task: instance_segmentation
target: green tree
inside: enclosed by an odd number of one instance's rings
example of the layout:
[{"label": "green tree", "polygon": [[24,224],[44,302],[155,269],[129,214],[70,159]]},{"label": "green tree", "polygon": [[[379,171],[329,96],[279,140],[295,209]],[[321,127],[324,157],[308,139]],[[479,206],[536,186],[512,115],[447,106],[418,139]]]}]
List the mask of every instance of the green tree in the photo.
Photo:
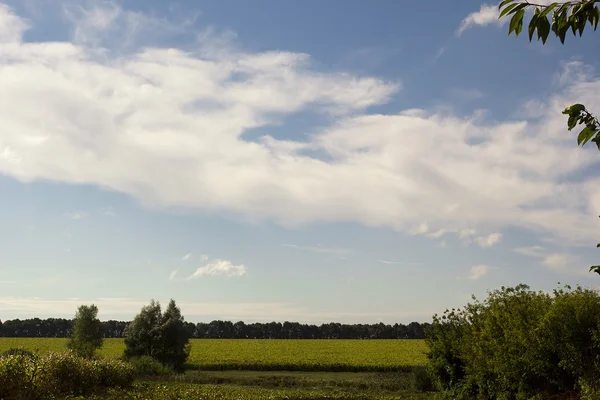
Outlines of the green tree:
[{"label": "green tree", "polygon": [[148,306],[144,306],[141,311],[128,326],[125,332],[125,358],[149,356],[164,364],[177,369],[182,367],[189,355],[190,348],[189,341],[189,331],[185,328],[184,319],[174,300],[171,300],[166,310],[162,314],[160,303],[153,300]]},{"label": "green tree", "polygon": [[67,345],[68,348],[72,350],[78,355],[85,358],[92,358],[95,354],[96,350],[102,346],[103,342],[100,320],[97,318],[98,310],[97,306],[92,304],[91,306],[81,305],[78,309],[74,319],[73,331]]},{"label": "green tree", "polygon": [[[533,13],[528,25],[529,41],[533,40],[534,35],[545,44],[550,33],[553,32],[563,45],[569,29],[575,37],[578,33],[581,38],[585,28],[588,24],[596,31],[600,17],[600,10],[598,6],[599,0],[581,0],[561,2],[556,2],[546,5],[520,0],[504,0],[499,4],[500,18],[510,18],[508,35],[514,33],[517,38],[523,29],[525,13],[527,9],[532,9]],[[566,107],[562,113],[568,116],[567,127],[569,131],[579,125],[583,126],[577,137],[578,145],[583,146],[589,142],[594,142],[600,151],[600,123],[596,117],[586,109],[585,105],[577,103]],[[600,265],[590,266],[590,271],[600,274]],[[600,248],[600,243],[596,246]]]}]

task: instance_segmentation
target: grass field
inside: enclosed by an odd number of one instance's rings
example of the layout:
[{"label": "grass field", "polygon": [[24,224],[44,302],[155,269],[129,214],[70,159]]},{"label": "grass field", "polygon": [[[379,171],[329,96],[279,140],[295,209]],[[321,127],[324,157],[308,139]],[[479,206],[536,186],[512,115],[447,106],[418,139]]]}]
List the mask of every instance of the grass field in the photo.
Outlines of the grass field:
[{"label": "grass field", "polygon": [[[301,371],[351,371],[356,372],[365,371],[401,371],[413,366],[424,365],[428,362],[425,353],[427,349],[425,342],[421,340],[281,340],[193,339],[189,362],[191,368],[204,370],[250,370],[265,371],[278,370]],[[0,338],[0,352],[13,347],[24,347],[31,350],[37,349],[41,352],[66,350],[66,339],[54,338]],[[107,357],[118,358],[123,354],[124,345],[122,339],[106,339],[100,354]]]},{"label": "grass field", "polygon": [[[178,399],[183,400],[216,400],[239,399],[256,400],[345,399],[377,399],[418,400],[433,399],[434,393],[424,393],[418,384],[416,371],[422,368],[427,363],[425,342],[421,340],[268,340],[196,339],[191,341],[192,345],[188,368],[185,374],[143,378],[135,383],[134,388],[114,390],[87,398],[91,400],[107,399],[164,400]],[[0,353],[10,348],[21,347],[42,353],[65,350],[67,340],[58,338],[0,338]],[[101,357],[118,358],[123,354],[124,344],[122,339],[106,339],[100,353]]]}]

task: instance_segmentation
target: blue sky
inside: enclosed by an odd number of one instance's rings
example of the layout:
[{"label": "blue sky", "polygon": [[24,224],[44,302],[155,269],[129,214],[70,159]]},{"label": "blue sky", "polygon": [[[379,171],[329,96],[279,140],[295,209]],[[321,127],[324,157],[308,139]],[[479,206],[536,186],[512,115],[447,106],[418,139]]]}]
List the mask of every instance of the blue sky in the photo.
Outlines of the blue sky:
[{"label": "blue sky", "polygon": [[552,290],[559,282],[600,288],[598,277],[586,271],[596,261],[600,208],[599,154],[594,148],[579,149],[559,111],[576,100],[600,108],[597,54],[591,51],[596,36],[591,31],[581,39],[568,38],[566,47],[551,39],[547,45],[507,36],[507,26],[497,21],[495,4],[476,1],[420,2],[308,1],[53,1],[29,0],[0,3],[0,319],[73,315],[77,304],[98,303],[101,318],[129,319],[152,298],[165,302],[175,297],[188,320],[393,322],[428,321],[432,314],[462,304],[499,286],[526,283],[538,290]]}]

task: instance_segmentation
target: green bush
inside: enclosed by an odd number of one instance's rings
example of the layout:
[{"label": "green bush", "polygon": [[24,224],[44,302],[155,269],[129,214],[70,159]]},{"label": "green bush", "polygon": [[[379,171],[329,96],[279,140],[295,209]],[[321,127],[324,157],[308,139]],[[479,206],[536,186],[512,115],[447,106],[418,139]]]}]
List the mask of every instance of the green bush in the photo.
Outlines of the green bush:
[{"label": "green bush", "polygon": [[0,399],[47,399],[55,396],[84,395],[108,388],[127,388],[133,383],[135,373],[132,366],[121,361],[113,360],[92,360],[80,358],[71,352],[52,353],[39,357],[32,357],[26,354],[0,356]]},{"label": "green bush", "polygon": [[600,371],[598,367],[600,351],[600,295],[595,291],[568,287],[549,293],[531,291],[525,284],[512,288],[504,288],[491,292],[484,302],[475,301],[461,309],[447,310],[441,317],[436,315],[429,332],[427,342],[430,348],[431,368],[438,384],[448,397],[455,399],[536,399],[575,395],[591,399],[600,398]]},{"label": "green bush", "polygon": [[20,355],[3,355],[0,359],[0,399],[12,399],[19,400],[28,398],[32,394],[38,394],[35,385],[34,375],[35,359]]},{"label": "green bush", "polygon": [[0,354],[0,357],[9,356],[13,356],[11,355],[18,356],[34,358],[36,356],[33,352],[22,347],[17,347],[19,348],[11,348],[7,350]]},{"label": "green bush", "polygon": [[169,375],[173,373],[173,369],[166,366],[157,360],[149,356],[142,356],[138,357],[132,357],[127,360],[135,369],[136,375],[141,376],[160,376]]}]

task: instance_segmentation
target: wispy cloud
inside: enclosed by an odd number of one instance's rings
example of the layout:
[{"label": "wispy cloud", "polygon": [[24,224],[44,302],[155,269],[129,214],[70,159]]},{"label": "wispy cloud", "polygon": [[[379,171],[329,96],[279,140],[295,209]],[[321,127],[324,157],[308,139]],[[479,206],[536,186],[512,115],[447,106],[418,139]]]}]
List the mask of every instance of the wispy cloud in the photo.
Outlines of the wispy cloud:
[{"label": "wispy cloud", "polygon": [[189,253],[181,257],[181,260],[185,261],[189,260],[192,256],[192,253]]},{"label": "wispy cloud", "polygon": [[170,281],[174,280],[178,272],[178,270],[175,270],[170,273],[169,278]]},{"label": "wispy cloud", "polygon": [[478,280],[488,274],[490,270],[495,269],[494,267],[491,267],[487,265],[475,265],[470,268],[470,272],[466,278],[466,279],[471,280]]},{"label": "wispy cloud", "polygon": [[380,259],[377,260],[377,262],[388,265],[419,265],[423,264],[421,262],[407,261],[392,261]]},{"label": "wispy cloud", "polygon": [[465,19],[463,19],[459,27],[456,32],[456,35],[459,36],[466,30],[475,26],[486,26],[492,24],[502,25],[506,22],[505,19],[498,19],[499,13],[498,6],[494,5],[482,4],[479,11],[470,13]]},{"label": "wispy cloud", "polygon": [[84,218],[87,217],[88,214],[85,212],[80,211],[76,212],[68,212],[64,214],[69,218],[76,220],[79,220]]},{"label": "wispy cloud", "polygon": [[543,257],[545,256],[547,252],[544,247],[538,246],[529,246],[527,247],[523,247],[515,248],[514,251],[521,254],[532,257]]},{"label": "wispy cloud", "polygon": [[447,51],[449,49],[445,46],[443,46],[439,48],[435,54],[434,59],[436,60],[443,56]]},{"label": "wispy cloud", "polygon": [[242,276],[247,274],[247,269],[243,264],[237,265],[232,264],[230,260],[216,260],[204,266],[198,268],[193,274],[185,279],[189,280],[207,276],[216,276],[237,277]]},{"label": "wispy cloud", "polygon": [[306,246],[291,244],[281,244],[280,247],[287,247],[307,251],[343,257],[353,253],[353,250],[345,248],[330,248],[318,246]]},{"label": "wispy cloud", "polygon": [[503,235],[500,233],[493,233],[489,235],[477,237],[475,240],[477,244],[481,247],[491,247],[501,242],[502,240]]},{"label": "wispy cloud", "polygon": [[[492,25],[501,26],[507,23],[511,17],[499,19],[500,11],[498,7],[499,3],[491,4],[484,3],[480,8],[480,10],[475,12],[470,13],[467,17],[462,20],[455,34],[459,36],[466,30],[478,26],[483,26]],[[540,0],[533,2],[540,5],[548,5],[556,1],[554,0]]]},{"label": "wispy cloud", "polygon": [[101,211],[103,215],[111,217],[116,217],[117,215],[117,214],[112,207],[104,207]]},{"label": "wispy cloud", "polygon": [[567,252],[549,252],[546,248],[539,246],[530,246],[528,247],[521,247],[513,249],[515,252],[534,258],[540,259],[542,266],[554,272],[572,275],[587,276],[589,271],[582,265],[581,259],[577,256]]}]

